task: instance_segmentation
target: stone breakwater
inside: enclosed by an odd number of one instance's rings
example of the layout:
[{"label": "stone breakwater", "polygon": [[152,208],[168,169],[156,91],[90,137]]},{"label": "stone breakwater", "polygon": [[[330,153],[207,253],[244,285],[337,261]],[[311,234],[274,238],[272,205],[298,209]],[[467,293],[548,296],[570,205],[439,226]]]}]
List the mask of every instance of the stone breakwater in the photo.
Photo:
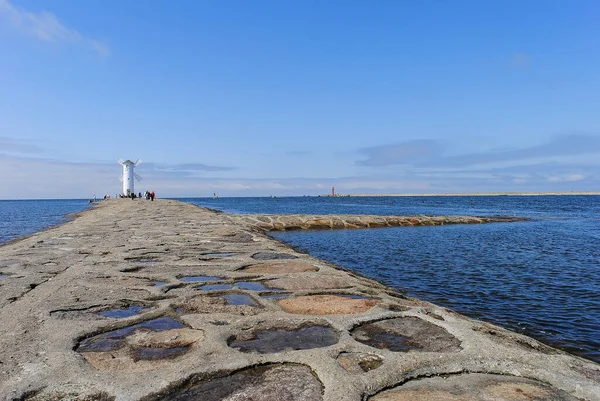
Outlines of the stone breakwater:
[{"label": "stone breakwater", "polygon": [[530,220],[522,217],[504,216],[487,216],[483,217],[461,216],[432,216],[426,215],[404,216],[353,215],[287,215],[249,214],[247,215],[231,215],[230,219],[236,222],[254,226],[267,231],[274,231],[308,229],[335,229],[391,227],[406,226],[432,226],[454,224],[478,224],[498,222],[512,222]]},{"label": "stone breakwater", "polygon": [[[175,201],[112,200],[103,202],[68,223],[0,247],[0,397],[5,400],[328,400],[600,400],[600,365],[551,348],[532,339],[413,298],[289,248],[265,235],[259,216],[231,216]],[[266,220],[281,221],[286,218],[270,216]],[[288,227],[303,227],[291,222]]]}]

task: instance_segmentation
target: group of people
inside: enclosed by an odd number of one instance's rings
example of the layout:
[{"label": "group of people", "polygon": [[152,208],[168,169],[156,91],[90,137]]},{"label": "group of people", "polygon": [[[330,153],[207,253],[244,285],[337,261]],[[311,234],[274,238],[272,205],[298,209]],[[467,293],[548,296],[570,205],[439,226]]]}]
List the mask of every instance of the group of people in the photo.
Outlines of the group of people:
[{"label": "group of people", "polygon": [[[121,198],[129,198],[131,199],[142,198],[142,194],[140,191],[137,195],[133,192],[129,193],[128,191],[128,194],[124,195],[122,194],[118,196]],[[153,201],[155,197],[155,193],[154,191],[150,192],[151,191],[146,190],[144,194],[144,199]]]}]

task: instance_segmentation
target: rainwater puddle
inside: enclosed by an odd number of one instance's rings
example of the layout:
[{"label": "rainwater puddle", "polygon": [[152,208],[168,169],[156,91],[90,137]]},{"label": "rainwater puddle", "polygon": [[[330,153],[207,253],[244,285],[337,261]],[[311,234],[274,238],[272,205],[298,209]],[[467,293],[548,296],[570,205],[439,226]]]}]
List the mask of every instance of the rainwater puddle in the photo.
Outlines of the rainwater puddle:
[{"label": "rainwater puddle", "polygon": [[125,346],[125,338],[131,335],[137,330],[163,331],[182,328],[186,327],[183,324],[169,317],[159,318],[118,329],[102,333],[85,339],[79,342],[76,351],[81,352],[108,352],[117,350]]},{"label": "rainwater puddle", "polygon": [[225,299],[227,301],[228,305],[238,305],[257,306],[256,302],[249,296],[248,295],[240,294],[227,294],[229,295],[224,295],[219,298],[221,298]]},{"label": "rainwater puddle", "polygon": [[113,309],[104,311],[98,312],[98,314],[106,317],[115,318],[124,318],[133,316],[145,312],[150,309],[142,306],[137,306],[133,305],[135,306],[130,306],[126,308]]},{"label": "rainwater puddle", "polygon": [[322,400],[323,386],[309,367],[300,365],[286,364],[271,364],[248,368],[217,377],[205,378],[194,376],[179,387],[172,388],[168,393],[163,392],[151,398],[156,401],[191,401],[200,400],[204,401],[237,400],[284,400],[289,401]]},{"label": "rainwater puddle", "polygon": [[206,285],[198,287],[200,289],[206,291],[226,290],[229,290],[233,288],[233,286],[229,284],[215,284],[211,285]]},{"label": "rainwater puddle", "polygon": [[418,351],[429,352],[455,352],[461,350],[460,341],[441,327],[415,317],[403,317],[362,324],[351,331],[352,337],[356,340],[367,345],[380,349],[386,349],[396,352]]},{"label": "rainwater puddle", "polygon": [[8,277],[9,276],[0,274],[0,279],[4,279]]},{"label": "rainwater puddle", "polygon": [[258,282],[237,282],[233,284],[238,288],[243,290],[256,291],[262,291],[269,290],[272,288],[264,286],[262,283]]},{"label": "rainwater puddle", "polygon": [[159,281],[152,281],[152,284],[156,286],[162,286],[167,284],[169,282]]},{"label": "rainwater puddle", "polygon": [[184,277],[179,277],[179,280],[186,282],[201,282],[214,281],[218,281],[223,280],[223,277],[213,276],[182,276]]},{"label": "rainwater puddle", "polygon": [[278,329],[273,329],[255,332],[253,339],[239,341],[234,337],[227,342],[229,346],[243,352],[256,352],[264,354],[290,350],[300,350],[326,347],[338,343],[338,335],[331,327],[323,326],[311,326],[292,330]]}]

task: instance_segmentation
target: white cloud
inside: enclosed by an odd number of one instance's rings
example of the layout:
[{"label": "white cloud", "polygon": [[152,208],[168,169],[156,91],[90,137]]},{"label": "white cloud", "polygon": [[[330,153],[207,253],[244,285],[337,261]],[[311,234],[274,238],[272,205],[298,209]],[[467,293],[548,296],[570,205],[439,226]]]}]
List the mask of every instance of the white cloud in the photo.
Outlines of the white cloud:
[{"label": "white cloud", "polygon": [[553,182],[573,182],[580,181],[586,178],[587,177],[582,174],[567,174],[565,175],[551,176],[547,178],[548,181]]},{"label": "white cloud", "polygon": [[55,15],[46,11],[32,12],[16,7],[7,0],[0,0],[0,19],[6,20],[11,27],[22,34],[34,37],[44,42],[57,43],[63,42],[70,43],[78,43],[83,44],[102,56],[106,56],[110,54],[110,49],[106,43],[93,39],[85,37],[76,30],[63,25]]}]

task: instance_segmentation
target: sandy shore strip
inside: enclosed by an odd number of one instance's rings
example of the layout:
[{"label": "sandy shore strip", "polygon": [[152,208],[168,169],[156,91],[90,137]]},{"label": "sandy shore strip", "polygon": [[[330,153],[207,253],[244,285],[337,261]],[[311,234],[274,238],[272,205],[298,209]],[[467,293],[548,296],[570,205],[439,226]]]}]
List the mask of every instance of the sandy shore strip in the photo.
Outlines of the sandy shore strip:
[{"label": "sandy shore strip", "polygon": [[[386,216],[386,225],[379,225],[381,216],[325,216],[230,215],[172,200],[151,201],[121,199],[102,202],[67,223],[0,246],[0,396],[4,400],[343,400],[600,400],[600,366],[499,327],[462,316],[450,310],[409,297],[379,283],[297,251],[267,236],[265,230],[388,226],[389,220],[408,227],[451,218],[424,216]],[[462,217],[453,222],[461,224],[472,218]],[[501,224],[519,224],[507,219]]]}]

